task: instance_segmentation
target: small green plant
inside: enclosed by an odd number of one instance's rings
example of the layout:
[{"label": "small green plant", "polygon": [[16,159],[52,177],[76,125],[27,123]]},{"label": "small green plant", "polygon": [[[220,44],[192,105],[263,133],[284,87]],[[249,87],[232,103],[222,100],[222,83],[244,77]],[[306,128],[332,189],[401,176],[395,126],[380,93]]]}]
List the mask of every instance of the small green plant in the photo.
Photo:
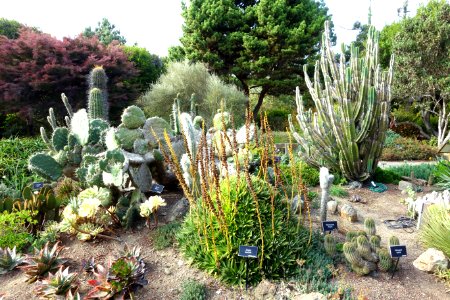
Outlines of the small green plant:
[{"label": "small green plant", "polygon": [[171,223],[158,227],[154,233],[152,233],[153,239],[153,245],[157,250],[161,250],[168,247],[172,246],[173,244],[176,240],[176,235],[179,230],[180,230],[181,225],[182,224],[174,222],[176,223]]},{"label": "small green plant", "polygon": [[182,284],[182,292],[179,299],[182,300],[205,300],[206,298],[206,289],[205,285],[194,280],[191,279],[186,281]]},{"label": "small green plant", "polygon": [[24,257],[20,254],[16,252],[16,247],[15,247],[11,250],[10,248],[6,248],[4,249],[0,248],[0,275],[7,273],[7,272],[12,270],[24,262]]},{"label": "small green plant", "polygon": [[60,200],[62,205],[67,205],[67,204],[71,198],[75,197],[82,191],[81,184],[78,182],[70,178],[66,177],[65,177],[57,183],[55,188],[53,189],[54,191],[55,197]]},{"label": "small green plant", "polygon": [[88,294],[86,299],[114,299],[118,298],[123,299],[127,297],[134,299],[134,292],[139,288],[148,284],[148,282],[145,278],[145,264],[142,260],[135,257],[121,257],[114,261],[106,268],[100,265],[97,265],[95,275],[96,279],[88,281],[89,285],[94,286]]},{"label": "small green plant", "polygon": [[52,245],[58,240],[60,233],[60,228],[59,223],[58,223],[54,221],[50,221],[45,224],[44,229],[43,231],[39,231],[37,234],[36,238],[33,242],[32,244],[33,248],[37,248],[39,249],[43,247],[47,242]]},{"label": "small green plant", "polygon": [[444,207],[440,205],[431,205],[426,211],[424,215],[423,222],[419,233],[421,241],[428,247],[435,248],[441,251],[448,257],[450,257],[450,211]]},{"label": "small green plant", "polygon": [[375,182],[379,182],[387,184],[391,183],[394,184],[398,184],[402,177],[391,169],[383,169],[379,167],[377,167],[374,174],[373,179]]},{"label": "small green plant", "polygon": [[310,166],[304,162],[300,160],[296,160],[287,164],[282,164],[280,167],[283,181],[287,185],[292,185],[292,175],[291,177],[292,172],[291,167],[295,166],[297,172],[302,179],[303,183],[309,186],[317,186],[319,183],[319,172],[317,168]]},{"label": "small green plant", "polygon": [[49,274],[48,278],[42,280],[36,290],[36,294],[42,298],[51,299],[58,299],[58,296],[67,299],[70,292],[70,295],[77,290],[77,285],[78,273],[69,273],[69,268],[60,267],[58,271],[54,274]]},{"label": "small green plant", "polygon": [[24,210],[10,213],[6,211],[0,214],[0,248],[5,248],[7,247],[12,248],[16,247],[18,251],[22,251],[25,247],[33,241],[33,237],[29,229],[30,225],[32,225],[36,222],[33,217],[35,215],[30,211]]},{"label": "small green plant", "polygon": [[339,197],[344,198],[342,197],[347,197],[349,196],[349,192],[345,189],[342,187],[338,185],[332,185],[330,189],[330,196]]},{"label": "small green plant", "polygon": [[405,163],[399,166],[395,166],[389,167],[386,168],[386,171],[390,171],[394,173],[399,177],[404,176],[408,177],[411,176],[411,173],[414,173],[414,177],[419,179],[428,180],[430,176],[434,171],[436,167],[432,164],[418,164],[414,165]]},{"label": "small green plant", "polygon": [[25,282],[32,283],[43,278],[48,274],[53,272],[59,269],[61,265],[65,263],[64,259],[59,258],[60,253],[64,248],[57,243],[49,250],[49,244],[47,243],[41,250],[35,249],[34,255],[27,255],[26,259],[27,265],[19,267],[24,271],[28,278]]},{"label": "small green plant", "polygon": [[450,269],[437,268],[434,273],[435,276],[442,281],[445,282],[449,290],[450,290]]},{"label": "small green plant", "polygon": [[437,183],[436,185],[443,189],[450,189],[450,163],[449,161],[441,160],[435,167],[433,174],[436,178],[437,179]]}]

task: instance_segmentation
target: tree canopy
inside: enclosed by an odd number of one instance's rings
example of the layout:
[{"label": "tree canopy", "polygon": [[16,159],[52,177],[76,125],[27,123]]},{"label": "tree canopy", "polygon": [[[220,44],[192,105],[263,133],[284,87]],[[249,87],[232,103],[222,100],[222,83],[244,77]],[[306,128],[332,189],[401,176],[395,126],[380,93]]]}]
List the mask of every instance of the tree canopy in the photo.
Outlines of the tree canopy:
[{"label": "tree canopy", "polygon": [[318,2],[311,0],[295,0],[291,1],[281,0],[219,0],[191,0],[189,6],[183,5],[183,16],[185,20],[181,41],[187,58],[194,61],[203,61],[216,73],[230,81],[238,83],[248,97],[250,90],[258,92],[258,101],[253,110],[254,115],[257,115],[266,94],[275,95],[294,92],[295,86],[304,84],[302,66],[310,60],[318,53],[325,20],[329,19],[328,10],[322,0]]},{"label": "tree canopy", "polygon": [[[439,144],[445,142],[444,137],[450,115],[444,112],[449,111],[450,91],[450,4],[444,0],[431,0],[427,5],[419,8],[415,17],[407,18],[402,21],[398,32],[395,37],[392,47],[396,58],[396,68],[393,92],[396,97],[406,99],[414,99],[422,107],[424,122],[427,130],[437,135]],[[431,127],[429,120],[431,114],[437,114],[440,118],[438,131]]]},{"label": "tree canopy", "polygon": [[100,43],[97,38],[88,38],[80,36],[73,39],[65,38],[61,41],[47,34],[40,33],[25,28],[17,39],[10,39],[0,35],[0,114],[17,113],[27,118],[30,123],[44,119],[49,107],[54,107],[60,117],[65,116],[65,110],[61,100],[61,93],[65,93],[68,97],[75,109],[85,107],[87,86],[86,78],[91,68],[97,65],[103,65],[109,78],[108,87],[111,119],[118,118],[123,108],[137,97],[136,89],[132,85],[127,83],[137,72],[133,64],[129,61],[121,46],[116,42],[106,46]]},{"label": "tree canopy", "polygon": [[18,38],[20,34],[20,30],[23,26],[22,24],[14,20],[4,19],[6,18],[0,18],[0,35],[3,35],[10,39],[14,39]]},{"label": "tree canopy", "polygon": [[112,41],[116,40],[121,44],[126,44],[126,39],[121,35],[119,30],[115,29],[115,25],[111,24],[107,18],[103,18],[101,22],[98,22],[97,26],[94,31],[90,26],[84,29],[83,36],[90,37],[97,36],[101,43],[105,45],[109,45]]}]

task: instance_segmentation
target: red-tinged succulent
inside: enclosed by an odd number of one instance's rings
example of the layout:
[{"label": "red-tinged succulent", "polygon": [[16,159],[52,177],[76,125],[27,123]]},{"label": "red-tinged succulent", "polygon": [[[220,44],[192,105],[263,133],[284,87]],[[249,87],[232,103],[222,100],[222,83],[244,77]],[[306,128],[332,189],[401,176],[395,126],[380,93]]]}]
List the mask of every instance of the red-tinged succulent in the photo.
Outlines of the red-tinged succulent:
[{"label": "red-tinged succulent", "polygon": [[139,288],[145,286],[148,282],[145,278],[145,263],[135,257],[121,257],[113,262],[106,268],[100,265],[97,265],[97,272],[95,272],[96,279],[87,282],[94,288],[87,295],[86,299],[125,299],[126,296],[134,300],[134,292]]},{"label": "red-tinged succulent", "polygon": [[59,243],[56,243],[50,251],[48,241],[45,246],[39,252],[36,248],[34,256],[27,256],[26,260],[28,264],[19,268],[23,269],[28,277],[27,282],[32,283],[45,277],[49,273],[56,272],[61,265],[65,263],[64,259],[59,258],[59,253],[63,250],[64,246],[59,246]]},{"label": "red-tinged succulent", "polygon": [[50,273],[48,278],[43,280],[42,281],[36,290],[37,295],[47,299],[56,299],[61,298],[66,299],[70,292],[71,297],[73,298],[72,291],[76,291],[77,287],[76,285],[78,277],[78,273],[69,273],[69,268],[60,267],[60,269],[54,275]]}]

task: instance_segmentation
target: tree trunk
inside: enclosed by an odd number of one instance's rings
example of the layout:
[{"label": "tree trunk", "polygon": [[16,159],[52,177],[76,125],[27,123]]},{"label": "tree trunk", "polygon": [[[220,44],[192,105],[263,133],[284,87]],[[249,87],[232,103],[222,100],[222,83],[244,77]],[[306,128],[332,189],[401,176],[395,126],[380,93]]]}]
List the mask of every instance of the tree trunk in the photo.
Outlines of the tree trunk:
[{"label": "tree trunk", "polygon": [[253,110],[253,117],[255,121],[257,117],[260,109],[263,103],[264,98],[268,91],[267,87],[262,87],[262,89],[258,97],[258,101]]},{"label": "tree trunk", "polygon": [[435,136],[439,135],[438,134],[438,132],[432,127],[430,119],[431,115],[429,111],[422,111],[421,113],[425,128],[429,133]]}]

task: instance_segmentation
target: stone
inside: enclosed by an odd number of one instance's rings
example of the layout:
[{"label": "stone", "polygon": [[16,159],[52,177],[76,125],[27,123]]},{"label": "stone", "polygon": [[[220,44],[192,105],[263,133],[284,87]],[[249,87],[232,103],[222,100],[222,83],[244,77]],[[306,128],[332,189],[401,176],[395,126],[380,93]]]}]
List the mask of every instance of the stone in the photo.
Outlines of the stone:
[{"label": "stone", "polygon": [[357,181],[353,181],[351,182],[350,182],[348,186],[350,190],[351,189],[358,189],[362,187],[362,183]]},{"label": "stone", "polygon": [[291,299],[296,300],[326,300],[327,298],[326,296],[318,292],[311,292],[313,293],[304,294],[296,296],[293,298]]},{"label": "stone", "polygon": [[418,190],[417,189],[416,185],[410,182],[401,180],[398,185],[398,189],[402,191],[407,191],[405,190],[412,189],[414,191]]},{"label": "stone", "polygon": [[357,211],[352,206],[348,204],[344,204],[341,208],[340,212],[340,216],[345,219],[346,219],[351,222],[356,222],[357,220]]},{"label": "stone", "polygon": [[152,186],[152,176],[151,172],[149,168],[146,164],[142,164],[137,168],[130,166],[129,171],[132,180],[135,186],[137,186],[141,191],[141,192],[145,193],[150,191]]},{"label": "stone", "polygon": [[334,214],[336,213],[337,208],[338,204],[336,200],[331,200],[333,201],[328,201],[327,204],[327,209],[329,213]]},{"label": "stone", "polygon": [[139,154],[133,153],[126,151],[122,151],[125,157],[129,162],[130,165],[139,165],[144,163],[145,161],[143,156]]},{"label": "stone", "polygon": [[171,273],[171,272],[170,268],[164,268],[164,272],[166,275],[170,275]]},{"label": "stone", "polygon": [[[291,200],[291,211],[294,213],[298,213],[300,212],[300,208],[304,206],[304,199],[303,195],[300,196],[300,198],[298,194]],[[299,197],[300,199],[300,204],[299,201]]]},{"label": "stone", "polygon": [[170,137],[174,136],[172,134],[172,130],[168,122],[163,119],[159,117],[151,117],[146,120],[144,126],[143,125],[144,138],[149,141],[150,145],[155,148],[158,147],[158,143],[156,138],[154,137],[152,133],[152,129],[161,142],[164,143],[164,132],[168,132],[167,133]]},{"label": "stone", "polygon": [[184,217],[188,211],[189,209],[189,201],[185,198],[183,198],[179,200],[172,206],[171,206],[167,213],[166,220],[168,222],[172,222],[176,220],[176,219],[180,219]]},{"label": "stone", "polygon": [[448,260],[445,256],[443,252],[438,250],[434,248],[429,248],[416,259],[413,263],[414,267],[420,270],[428,272],[434,272],[437,268],[448,269]]},{"label": "stone", "polygon": [[255,299],[268,300],[274,300],[276,295],[277,295],[277,286],[273,283],[267,280],[262,280],[255,289],[254,291],[254,295]]}]

